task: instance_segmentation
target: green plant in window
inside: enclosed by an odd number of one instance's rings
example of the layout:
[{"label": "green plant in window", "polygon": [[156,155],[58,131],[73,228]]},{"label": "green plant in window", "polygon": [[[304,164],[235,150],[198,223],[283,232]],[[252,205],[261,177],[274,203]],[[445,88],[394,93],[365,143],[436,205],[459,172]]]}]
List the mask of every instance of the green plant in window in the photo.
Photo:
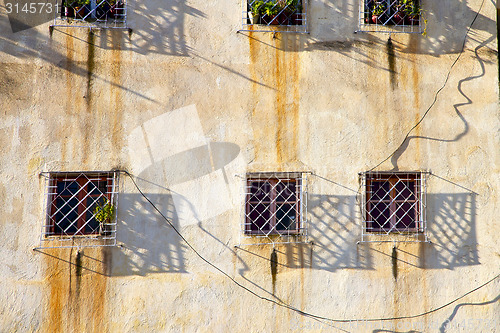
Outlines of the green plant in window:
[{"label": "green plant in window", "polygon": [[375,6],[374,7],[372,11],[372,15],[379,16],[383,14],[385,10],[385,9],[382,3],[380,3]]},{"label": "green plant in window", "polygon": [[266,3],[265,3],[263,7],[263,14],[264,14],[271,17],[276,15],[279,14],[282,8],[279,5],[277,1],[270,1]]},{"label": "green plant in window", "polygon": [[108,223],[114,219],[115,213],[116,210],[114,205],[107,199],[106,199],[100,203],[98,203],[94,210],[94,218],[102,224],[103,223],[109,222]]},{"label": "green plant in window", "polygon": [[251,7],[251,13],[252,13],[254,17],[256,17],[260,16],[264,9],[265,2],[261,0],[254,1]]},{"label": "green plant in window", "polygon": [[402,0],[403,8],[403,12],[404,10],[405,14],[411,17],[415,17],[420,15],[422,11],[420,7],[419,2],[418,0]]}]

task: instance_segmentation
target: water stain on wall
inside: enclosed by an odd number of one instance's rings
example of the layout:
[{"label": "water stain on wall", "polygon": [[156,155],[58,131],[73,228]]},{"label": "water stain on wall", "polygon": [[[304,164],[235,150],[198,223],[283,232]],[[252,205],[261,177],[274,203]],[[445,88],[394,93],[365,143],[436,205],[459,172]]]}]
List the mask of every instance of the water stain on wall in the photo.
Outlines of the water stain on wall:
[{"label": "water stain on wall", "polygon": [[298,161],[297,155],[299,136],[299,111],[300,89],[299,83],[300,69],[299,53],[300,49],[300,37],[277,34],[273,37],[269,34],[253,34],[251,31],[249,36],[251,89],[252,93],[252,123],[254,134],[255,157],[256,161],[273,160],[280,167],[289,162]]},{"label": "water stain on wall", "polygon": [[44,314],[45,332],[102,332],[107,330],[106,309],[106,295],[108,278],[110,270],[111,256],[108,249],[89,248],[80,250],[72,249],[45,249],[42,254],[45,268],[45,279],[48,285],[47,310]]},{"label": "water stain on wall", "polygon": [[118,31],[110,31],[111,37],[111,58],[109,62],[111,65],[111,81],[109,85],[111,100],[113,107],[113,111],[111,115],[111,137],[113,153],[112,156],[120,157],[119,153],[123,144],[123,130],[122,126],[123,100],[121,84],[122,78],[121,72],[122,66],[122,53],[121,51],[122,47],[121,43],[122,39],[122,34]]}]

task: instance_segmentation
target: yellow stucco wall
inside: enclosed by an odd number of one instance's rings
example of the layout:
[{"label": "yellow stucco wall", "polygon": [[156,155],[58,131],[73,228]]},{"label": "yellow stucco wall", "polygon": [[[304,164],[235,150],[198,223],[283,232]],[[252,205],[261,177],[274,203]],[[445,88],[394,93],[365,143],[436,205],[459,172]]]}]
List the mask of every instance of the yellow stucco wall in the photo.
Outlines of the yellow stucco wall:
[{"label": "yellow stucco wall", "polygon": [[[241,32],[241,4],[237,1],[192,1],[129,1],[128,24],[132,30],[94,30],[56,27],[50,32],[48,23],[13,34],[4,8],[0,10],[0,172],[0,228],[1,245],[0,331],[85,332],[227,332],[336,331],[361,332],[498,332],[500,278],[437,312],[411,319],[338,324],[310,318],[251,295],[196,256],[139,193],[125,173],[119,180],[117,247],[31,250],[38,246],[44,215],[44,184],[39,172],[125,169],[134,175],[143,191],[205,258],[256,294],[318,316],[336,319],[390,318],[420,314],[446,304],[500,274],[498,232],[500,141],[496,7],[490,1],[423,1],[428,35],[357,33],[358,2],[309,1],[309,34]],[[402,147],[375,170],[430,171],[427,192],[427,215],[430,243],[357,243],[361,237],[358,174],[374,167],[397,149],[407,134],[430,107],[439,89],[436,102]],[[240,245],[258,241],[242,238],[240,225],[244,209],[242,175],[259,171],[308,171],[309,243],[275,245],[278,261],[276,275],[271,270],[272,245]],[[468,28],[480,8],[479,14],[461,50]],[[440,91],[457,56],[445,87]]]}]

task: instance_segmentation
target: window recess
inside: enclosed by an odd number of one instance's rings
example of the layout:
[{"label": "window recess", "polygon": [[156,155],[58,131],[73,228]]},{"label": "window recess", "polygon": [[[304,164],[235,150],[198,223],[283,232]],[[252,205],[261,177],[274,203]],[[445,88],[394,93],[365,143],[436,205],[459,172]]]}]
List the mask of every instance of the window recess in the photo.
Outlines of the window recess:
[{"label": "window recess", "polygon": [[307,173],[297,172],[283,172],[269,173],[248,173],[245,180],[245,214],[242,226],[242,234],[244,238],[256,239],[258,244],[301,242],[307,242]]},{"label": "window recess", "polygon": [[243,0],[242,5],[242,31],[275,32],[292,33],[307,33],[307,0]]},{"label": "window recess", "polygon": [[111,246],[116,245],[116,215],[119,171],[97,171],[95,172],[57,172],[41,173],[45,181],[45,200],[45,217],[41,232],[39,248],[55,247],[53,248]]},{"label": "window recess", "polygon": [[362,197],[361,204],[363,220],[362,227],[362,242],[371,240],[382,241],[428,241],[426,215],[426,181],[428,172],[367,172],[360,174],[362,189]]},{"label": "window recess", "polygon": [[421,17],[423,12],[420,5],[420,0],[360,0],[359,28],[358,32],[377,32],[400,33],[423,33],[424,19]]},{"label": "window recess", "polygon": [[98,28],[109,28],[126,29],[127,13],[127,0],[62,0],[59,4],[59,9],[56,13],[54,20],[53,26],[62,27],[75,27]]}]

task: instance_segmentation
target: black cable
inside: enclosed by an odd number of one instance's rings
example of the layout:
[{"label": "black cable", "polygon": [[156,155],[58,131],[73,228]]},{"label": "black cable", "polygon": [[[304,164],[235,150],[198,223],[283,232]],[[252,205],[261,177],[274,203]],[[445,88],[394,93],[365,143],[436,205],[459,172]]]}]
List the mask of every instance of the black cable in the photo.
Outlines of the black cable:
[{"label": "black cable", "polygon": [[229,279],[239,287],[253,295],[263,300],[267,301],[276,305],[296,312],[304,316],[316,319],[339,323],[354,322],[360,321],[363,322],[384,321],[417,318],[437,311],[448,306],[462,298],[474,292],[492,282],[500,276],[500,273],[492,279],[459,297],[439,307],[420,314],[408,316],[404,316],[389,318],[352,319],[334,319],[312,314],[296,308],[288,304],[271,299],[260,295],[241,284],[224,271],[209,261],[200,254],[185,238],[173,224],[141,190],[130,173],[126,170],[122,170],[132,181],[138,191],[172,228],[177,234],[196,255],[206,263],[215,269]]},{"label": "black cable", "polygon": [[485,0],[483,0],[478,11],[476,13],[473,19],[466,32],[461,49],[457,57],[454,61],[450,67],[445,80],[443,84],[436,92],[432,103],[427,109],[419,121],[409,130],[404,139],[398,147],[386,158],[374,167],[368,171],[372,171],[393,156],[403,145],[406,141],[413,130],[420,125],[431,109],[435,104],[437,100],[439,94],[445,87],[449,79],[452,70],[462,55],[464,51],[468,35],[482,8]]}]

